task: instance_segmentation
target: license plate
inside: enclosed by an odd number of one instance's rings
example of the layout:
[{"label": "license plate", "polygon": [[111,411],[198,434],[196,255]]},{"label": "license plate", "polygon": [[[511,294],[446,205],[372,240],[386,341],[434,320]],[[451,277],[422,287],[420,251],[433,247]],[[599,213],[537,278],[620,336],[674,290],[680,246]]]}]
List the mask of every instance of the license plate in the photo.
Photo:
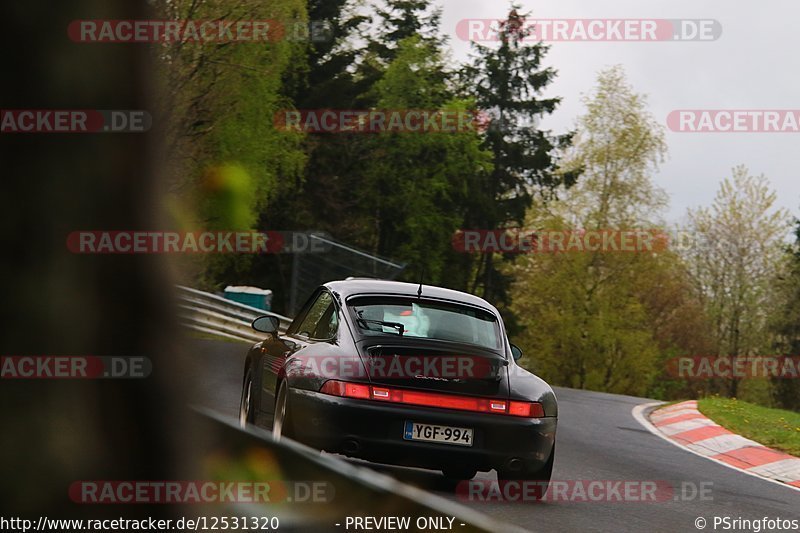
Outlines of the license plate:
[{"label": "license plate", "polygon": [[472,446],[473,440],[473,429],[420,423],[410,421],[406,421],[405,425],[403,439],[410,440],[432,442],[465,446]]}]

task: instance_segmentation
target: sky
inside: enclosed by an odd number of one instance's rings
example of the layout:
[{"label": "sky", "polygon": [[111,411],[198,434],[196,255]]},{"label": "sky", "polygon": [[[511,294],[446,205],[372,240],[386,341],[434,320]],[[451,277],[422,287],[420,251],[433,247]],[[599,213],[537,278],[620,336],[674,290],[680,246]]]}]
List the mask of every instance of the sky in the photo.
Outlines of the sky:
[{"label": "sky", "polygon": [[[800,7],[796,0],[763,0],[757,3],[714,0],[518,0],[523,7],[519,13],[530,12],[533,19],[715,19],[721,26],[721,35],[714,41],[618,42],[553,42],[544,64],[558,69],[558,75],[544,96],[562,96],[561,107],[541,125],[558,133],[572,129],[577,116],[583,112],[582,95],[591,93],[598,71],[615,64],[622,65],[634,90],[647,95],[650,112],[666,127],[669,111],[684,109],[779,109],[800,110],[800,84],[800,33],[796,28]],[[669,157],[653,177],[655,183],[666,191],[670,198],[670,208],[664,215],[668,222],[677,223],[684,219],[687,208],[711,205],[721,180],[730,175],[733,167],[744,163],[754,175],[765,174],[778,194],[777,206],[786,208],[794,217],[800,217],[800,133],[695,133],[673,132],[666,129]],[[502,19],[508,12],[510,3],[498,0],[437,0],[443,8],[442,30],[449,36],[454,61],[464,61],[469,54],[469,43],[456,34],[456,25],[462,19]]]}]

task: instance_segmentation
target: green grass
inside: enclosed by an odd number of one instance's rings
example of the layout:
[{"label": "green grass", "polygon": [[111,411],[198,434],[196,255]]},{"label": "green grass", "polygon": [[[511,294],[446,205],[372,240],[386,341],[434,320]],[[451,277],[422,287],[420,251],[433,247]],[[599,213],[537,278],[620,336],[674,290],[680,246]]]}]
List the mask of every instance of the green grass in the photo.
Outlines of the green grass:
[{"label": "green grass", "polygon": [[729,430],[766,446],[777,449],[796,456],[800,456],[800,413],[784,410],[760,406],[739,400],[717,397],[712,397],[698,400],[698,408],[705,415]]}]

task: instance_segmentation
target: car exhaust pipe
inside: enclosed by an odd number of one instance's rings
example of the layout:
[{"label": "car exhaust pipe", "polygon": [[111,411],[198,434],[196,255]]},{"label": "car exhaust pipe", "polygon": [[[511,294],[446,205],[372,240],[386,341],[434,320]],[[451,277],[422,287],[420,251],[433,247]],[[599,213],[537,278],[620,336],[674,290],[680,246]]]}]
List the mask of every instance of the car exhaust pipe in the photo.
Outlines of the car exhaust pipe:
[{"label": "car exhaust pipe", "polygon": [[518,472],[522,470],[524,465],[522,459],[518,458],[512,458],[507,461],[506,466],[506,470],[510,472]]},{"label": "car exhaust pipe", "polygon": [[360,450],[360,445],[358,441],[354,439],[348,439],[343,442],[342,447],[342,451],[347,454],[357,454]]}]

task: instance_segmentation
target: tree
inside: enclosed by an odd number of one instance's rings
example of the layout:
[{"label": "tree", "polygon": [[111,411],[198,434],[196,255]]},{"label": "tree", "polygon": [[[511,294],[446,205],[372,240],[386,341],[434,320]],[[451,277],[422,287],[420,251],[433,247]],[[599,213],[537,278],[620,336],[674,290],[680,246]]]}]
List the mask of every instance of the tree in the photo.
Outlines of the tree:
[{"label": "tree", "polygon": [[[697,290],[712,321],[716,355],[735,359],[740,356],[761,355],[770,347],[767,334],[768,310],[774,297],[774,282],[780,262],[784,238],[788,231],[788,212],[775,208],[776,193],[771,189],[765,176],[752,176],[745,166],[733,168],[732,176],[722,182],[711,207],[689,210],[689,228],[694,244],[686,253],[687,263]],[[726,391],[734,398],[740,385],[738,379],[730,379]]]},{"label": "tree", "polygon": [[350,105],[361,96],[365,89],[354,74],[354,67],[361,54],[351,43],[353,35],[363,29],[368,20],[366,15],[355,13],[354,0],[308,0],[307,10],[311,26],[321,29],[322,38],[311,40],[306,44],[307,56],[307,67],[300,70],[304,75],[295,90],[291,94],[296,107],[300,109],[337,108]]},{"label": "tree", "polygon": [[[64,135],[57,141],[34,135],[5,135],[0,147],[4,176],[2,239],[10,252],[0,266],[4,283],[0,325],[0,354],[23,354],[136,356],[149,359],[157,370],[152,378],[113,383],[103,379],[63,379],[34,382],[3,378],[0,390],[2,436],[0,440],[0,516],[32,515],[44,509],[64,519],[112,519],[120,512],[72,504],[64,491],[78,479],[161,479],[203,479],[193,451],[207,435],[199,434],[184,408],[189,403],[185,392],[192,378],[184,370],[191,362],[175,341],[181,331],[169,296],[173,282],[166,258],[135,254],[123,256],[71,254],[64,244],[64,235],[75,229],[149,230],[157,228],[161,217],[158,193],[163,191],[163,167],[154,157],[157,134]],[[0,36],[3,49],[21,51],[10,55],[4,71],[17,82],[2,85],[2,100],[12,107],[68,108],[64,101],[110,103],[117,109],[151,109],[154,85],[147,46],[103,46],[90,50],[65,46],[62,34],[44,29],[41,7],[30,3],[0,7],[7,29]],[[146,3],[110,0],[103,3],[105,16],[136,20],[156,19]],[[79,13],[92,13],[99,5],[90,0],[49,5],[47,11],[51,21],[68,21]],[[182,513],[180,505],[140,506],[124,513],[132,519],[177,519]],[[47,304],[32,304],[45,286]],[[58,57],[57,64],[36,59]]]},{"label": "tree", "polygon": [[[650,295],[651,288],[678,278],[677,258],[669,252],[633,253],[582,250],[556,254],[534,254],[520,258],[513,267],[515,299],[511,308],[524,326],[520,339],[533,356],[536,371],[560,384],[630,394],[645,394],[658,372],[659,355],[683,342],[673,333],[680,330],[663,305],[689,306],[687,284],[672,283],[672,294]],[[651,183],[650,176],[665,154],[664,130],[647,110],[645,97],[635,93],[627,83],[622,68],[615,67],[600,73],[594,94],[584,99],[586,111],[577,121],[574,143],[562,164],[565,171],[582,171],[582,180],[561,195],[558,201],[538,204],[528,211],[527,225],[535,229],[564,231],[624,229],[653,229],[661,223],[657,216],[666,204],[665,194]]]},{"label": "tree", "polygon": [[[571,186],[577,178],[577,172],[558,172],[557,149],[567,147],[572,135],[553,136],[550,132],[537,129],[536,120],[554,111],[560,100],[556,98],[542,98],[541,94],[557,74],[552,68],[542,68],[541,63],[548,48],[541,43],[528,44],[529,31],[519,29],[520,21],[515,7],[500,27],[498,47],[473,44],[474,56],[461,73],[462,89],[474,98],[478,108],[492,116],[494,125],[485,132],[484,147],[494,155],[492,172],[477,174],[471,186],[476,192],[471,196],[467,205],[466,223],[472,227],[491,230],[511,224],[521,224],[536,194],[546,197],[559,186]],[[475,273],[471,289],[474,293],[481,286],[485,298],[499,302],[507,300],[507,279],[496,270],[494,254],[485,254]]]},{"label": "tree", "polygon": [[592,96],[582,98],[587,110],[577,121],[573,147],[568,149],[563,168],[583,172],[583,178],[568,193],[568,198],[564,204],[571,207],[564,212],[576,223],[590,229],[603,229],[610,226],[623,227],[647,221],[651,223],[660,222],[652,217],[667,206],[667,197],[661,189],[653,186],[650,177],[664,158],[667,151],[663,128],[647,109],[645,96],[635,93],[626,80],[624,71],[619,65],[599,72],[597,86]]},{"label": "tree", "polygon": [[[361,211],[373,213],[375,230],[372,249],[380,255],[400,258],[415,266],[409,274],[416,277],[424,270],[426,282],[451,285],[450,274],[445,275],[444,265],[455,252],[451,249],[452,236],[463,222],[462,205],[471,192],[468,187],[470,176],[490,169],[489,154],[481,149],[478,131],[463,132],[383,133],[373,136],[369,141],[370,158],[365,163],[365,181],[356,193],[360,195]],[[396,56],[376,85],[379,109],[460,110],[466,112],[472,107],[471,102],[453,97],[442,79],[445,67],[437,44],[415,35],[400,42]]]},{"label": "tree", "polygon": [[[302,171],[305,160],[301,135],[277,131],[271,119],[277,111],[290,106],[289,93],[305,64],[306,44],[290,39],[279,39],[268,42],[236,42],[198,43],[187,41],[165,43],[158,51],[160,90],[159,113],[166,120],[166,162],[171,194],[167,202],[172,209],[173,223],[189,231],[204,229],[255,230],[260,215],[267,207],[270,199],[294,184]],[[278,20],[289,28],[308,22],[305,0],[278,0],[266,3],[255,0],[241,0],[233,4],[217,1],[157,0],[154,7],[162,18],[182,20]],[[195,278],[201,286],[213,288],[230,278],[243,276],[250,268],[252,256],[219,255],[197,258]]]},{"label": "tree", "polygon": [[375,12],[379,19],[377,30],[377,38],[370,42],[370,49],[386,64],[390,63],[396,57],[399,43],[411,37],[415,36],[441,47],[444,41],[439,35],[439,30],[441,19],[441,8],[431,9],[431,0],[384,0],[382,4],[376,5]]},{"label": "tree", "polygon": [[[771,325],[771,330],[775,337],[774,348],[780,353],[785,355],[796,356],[800,355],[800,220],[795,220],[795,241],[787,247],[782,258],[782,266],[775,282],[778,299],[777,311],[774,315]],[[800,411],[800,384],[797,379],[778,378],[773,380],[773,400],[779,407]]]},{"label": "tree", "polygon": [[[368,215],[355,209],[354,192],[362,179],[361,162],[367,156],[364,137],[348,135],[308,135],[303,138],[302,150],[306,157],[302,172],[292,175],[284,187],[278,189],[266,208],[259,213],[259,227],[275,230],[322,230],[356,246],[365,240],[363,226],[370,227]],[[368,18],[356,12],[356,3],[352,0],[308,0],[308,17],[312,23],[324,28],[329,38],[310,42],[306,44],[307,61],[293,67],[301,71],[299,79],[286,75],[291,102],[285,107],[303,110],[334,109],[355,109],[362,106],[361,101],[375,80],[366,80],[356,71],[363,52],[353,47],[354,36],[362,30]],[[288,302],[286,297],[290,283],[292,257],[281,254],[257,257],[244,280],[274,289],[273,305],[280,310]],[[291,139],[292,134],[282,132]]]}]

